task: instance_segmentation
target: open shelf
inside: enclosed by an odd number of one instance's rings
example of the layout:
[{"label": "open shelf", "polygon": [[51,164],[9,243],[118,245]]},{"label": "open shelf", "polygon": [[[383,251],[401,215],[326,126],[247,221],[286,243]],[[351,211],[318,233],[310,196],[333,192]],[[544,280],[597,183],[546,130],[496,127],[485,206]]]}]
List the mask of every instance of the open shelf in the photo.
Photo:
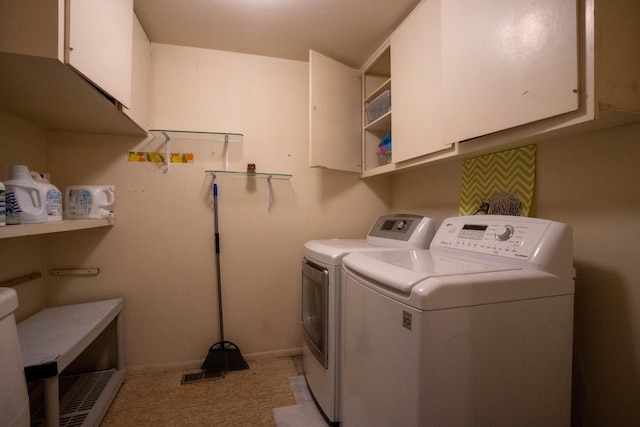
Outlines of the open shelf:
[{"label": "open shelf", "polygon": [[19,237],[24,236],[37,235],[61,232],[111,226],[115,224],[115,218],[106,218],[104,219],[66,220],[32,224],[7,225],[0,228],[0,239]]},{"label": "open shelf", "polygon": [[210,141],[227,142],[225,138],[228,138],[228,142],[237,143],[243,142],[243,134],[234,133],[216,132],[185,131],[172,130],[151,129],[149,132],[152,136],[160,138],[168,137],[172,140],[189,140]]},{"label": "open shelf", "polygon": [[272,194],[272,190],[271,186],[272,180],[288,180],[293,176],[289,174],[275,173],[268,173],[260,172],[262,173],[238,171],[216,170],[208,170],[204,172],[212,174],[214,183],[218,174],[223,174],[231,176],[240,176],[263,179],[267,181],[266,190],[266,209],[269,213],[271,209]]}]

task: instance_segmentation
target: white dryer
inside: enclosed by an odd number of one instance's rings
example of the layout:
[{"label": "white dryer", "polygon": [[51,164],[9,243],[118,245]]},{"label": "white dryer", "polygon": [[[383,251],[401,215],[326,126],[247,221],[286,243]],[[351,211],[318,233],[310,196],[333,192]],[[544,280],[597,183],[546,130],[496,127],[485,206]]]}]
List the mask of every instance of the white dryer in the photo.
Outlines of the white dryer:
[{"label": "white dryer", "polygon": [[488,215],[445,219],[436,234],[429,250],[401,250],[381,252],[354,253],[344,257],[343,346],[341,424],[345,427],[498,426],[569,426],[570,416],[574,283],[572,230],[567,225],[540,219]]},{"label": "white dryer", "polygon": [[331,422],[339,422],[339,409],[340,344],[340,323],[342,284],[342,261],[345,255],[355,252],[380,251],[402,248],[428,248],[435,231],[435,223],[433,219],[416,215],[398,214],[379,217],[369,231],[366,239],[345,239],[311,240],[304,245],[304,257],[302,261],[302,322],[304,339],[303,346],[303,364],[306,381],[315,400],[327,420]]}]

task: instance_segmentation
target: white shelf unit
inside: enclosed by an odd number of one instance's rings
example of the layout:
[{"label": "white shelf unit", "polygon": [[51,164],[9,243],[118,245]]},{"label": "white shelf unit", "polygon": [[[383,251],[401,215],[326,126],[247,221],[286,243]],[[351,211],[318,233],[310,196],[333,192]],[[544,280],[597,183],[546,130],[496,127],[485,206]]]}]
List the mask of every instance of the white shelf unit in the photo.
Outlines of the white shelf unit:
[{"label": "white shelf unit", "polygon": [[95,228],[111,226],[115,224],[115,218],[106,218],[103,219],[68,220],[57,221],[33,224],[6,225],[0,228],[0,239],[28,236],[70,231]]},{"label": "white shelf unit", "polygon": [[381,152],[378,146],[381,141],[392,129],[392,105],[390,110],[370,122],[366,110],[368,104],[381,94],[387,90],[393,93],[392,89],[390,59],[391,46],[387,41],[362,69],[362,167],[361,176],[365,177],[380,173],[394,166],[390,164],[391,158],[391,153],[381,157]]},{"label": "white shelf unit", "polygon": [[[123,306],[122,298],[50,308],[42,310],[21,322],[17,326],[21,352],[27,381],[44,381],[44,419],[47,426],[74,425],[85,427],[99,426],[125,377],[121,313]],[[115,322],[117,347],[117,367],[113,369],[60,378],[60,373],[90,345],[112,322]],[[82,405],[81,410],[68,403],[79,400],[90,399],[89,405]],[[38,420],[32,412],[32,424]],[[70,397],[70,392],[76,396]]]}]

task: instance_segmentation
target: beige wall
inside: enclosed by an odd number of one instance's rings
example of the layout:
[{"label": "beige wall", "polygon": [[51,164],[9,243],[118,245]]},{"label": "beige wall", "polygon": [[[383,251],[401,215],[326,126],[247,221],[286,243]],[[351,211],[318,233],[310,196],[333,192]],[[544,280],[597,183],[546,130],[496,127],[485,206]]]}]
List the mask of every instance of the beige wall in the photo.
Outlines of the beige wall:
[{"label": "beige wall", "polygon": [[[225,338],[238,344],[245,356],[256,357],[300,352],[300,262],[305,240],[333,237],[362,237],[377,216],[390,211],[390,178],[365,181],[355,174],[308,168],[308,63],[254,56],[152,44],[152,61],[150,119],[153,128],[244,133],[244,142],[229,147],[229,169],[246,170],[246,163],[256,163],[258,172],[288,173],[294,176],[288,181],[272,181],[273,199],[270,213],[266,208],[266,180],[218,176]],[[46,134],[46,145],[30,136],[14,138],[25,146],[31,140],[39,157],[24,156],[20,162],[51,172],[54,184],[61,188],[78,184],[116,184],[116,223],[115,227],[1,241],[9,259],[15,242],[38,241],[37,249],[47,252],[38,261],[47,265],[29,267],[44,273],[46,305],[58,305],[122,296],[125,303],[125,363],[134,370],[200,364],[210,345],[218,340],[218,331],[211,179],[204,170],[224,168],[222,142],[174,141],[172,151],[195,153],[194,164],[173,164],[169,174],[161,164],[127,162],[127,151],[163,151],[162,143],[134,138],[51,132]],[[101,273],[96,277],[49,276],[48,269],[98,267]],[[20,294],[21,305],[32,297]],[[15,129],[14,123],[3,123],[3,128]],[[7,171],[10,163],[2,158],[2,165]],[[3,152],[13,147],[4,142]]]},{"label": "beige wall", "polygon": [[[536,183],[533,216],[564,222],[573,226],[575,266],[577,270],[575,305],[575,353],[574,386],[575,416],[586,426],[622,426],[637,425],[640,421],[639,398],[640,394],[640,267],[638,245],[640,236],[640,124],[538,144]],[[439,219],[457,215],[461,180],[462,160],[456,160],[393,177],[393,207],[394,211],[411,210]]]}]

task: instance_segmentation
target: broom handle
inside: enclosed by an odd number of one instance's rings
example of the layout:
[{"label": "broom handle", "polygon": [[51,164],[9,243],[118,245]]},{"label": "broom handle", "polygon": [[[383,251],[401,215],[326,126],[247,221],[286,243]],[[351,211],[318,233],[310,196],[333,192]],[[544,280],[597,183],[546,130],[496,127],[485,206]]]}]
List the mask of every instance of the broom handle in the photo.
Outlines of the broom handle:
[{"label": "broom handle", "polygon": [[220,337],[220,341],[224,341],[223,312],[222,298],[221,279],[220,247],[218,219],[217,194],[218,192],[217,185],[214,181],[213,188],[214,223],[215,239],[216,265],[216,274],[218,297],[219,319]]}]

